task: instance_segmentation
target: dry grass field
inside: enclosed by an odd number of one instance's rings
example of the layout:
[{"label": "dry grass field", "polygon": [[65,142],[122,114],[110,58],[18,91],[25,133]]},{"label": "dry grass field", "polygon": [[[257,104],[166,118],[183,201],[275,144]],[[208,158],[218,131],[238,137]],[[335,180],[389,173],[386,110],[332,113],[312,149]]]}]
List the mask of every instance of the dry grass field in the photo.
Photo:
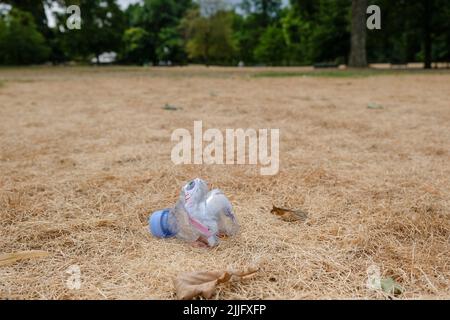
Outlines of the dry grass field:
[{"label": "dry grass field", "polygon": [[[308,70],[260,69],[236,69],[192,67],[167,69],[106,67],[102,68],[36,68],[0,69],[0,254],[28,250],[43,250],[50,253],[49,257],[26,260],[0,267],[0,299],[175,299],[172,277],[183,271],[212,270],[257,266],[261,269],[251,280],[219,286],[215,299],[317,299],[322,298],[385,299],[390,297],[382,291],[370,290],[366,284],[368,267],[376,266],[384,279],[390,277],[403,287],[403,293],[393,298],[405,299],[428,298],[450,299],[450,72],[347,72],[318,74]],[[174,205],[183,184],[195,177],[202,177],[213,187],[220,187],[233,203],[241,228],[239,236],[224,241],[214,249],[196,248],[177,240],[158,240],[148,234],[145,222],[152,211]],[[173,165],[170,158],[172,131],[178,128],[193,130],[194,120],[203,120],[204,128],[280,128],[280,172],[274,176],[261,176],[257,167],[244,165],[239,166]],[[286,223],[270,213],[272,205],[303,210],[309,214],[305,222]],[[66,286],[67,270],[72,264],[81,267],[81,290],[71,290]],[[162,109],[167,104],[183,108],[176,111]],[[381,109],[367,108],[370,103],[381,105]]]}]

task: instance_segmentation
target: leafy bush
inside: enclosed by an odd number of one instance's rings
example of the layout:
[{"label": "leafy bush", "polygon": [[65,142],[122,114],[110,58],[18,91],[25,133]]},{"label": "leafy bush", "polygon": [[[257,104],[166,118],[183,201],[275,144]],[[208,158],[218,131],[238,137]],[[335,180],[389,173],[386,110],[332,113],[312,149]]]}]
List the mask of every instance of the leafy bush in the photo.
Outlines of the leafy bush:
[{"label": "leafy bush", "polygon": [[45,62],[49,56],[50,50],[46,43],[44,36],[38,31],[33,16],[29,13],[17,9],[13,9],[8,13],[0,16],[0,49],[0,64],[19,65],[35,64]]}]

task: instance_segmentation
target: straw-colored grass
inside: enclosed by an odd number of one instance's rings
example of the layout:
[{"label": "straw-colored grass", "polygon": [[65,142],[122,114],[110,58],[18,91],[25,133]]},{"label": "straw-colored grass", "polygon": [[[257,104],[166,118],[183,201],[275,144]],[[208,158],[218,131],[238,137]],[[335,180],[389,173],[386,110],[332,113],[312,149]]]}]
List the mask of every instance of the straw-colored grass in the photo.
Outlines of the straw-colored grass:
[{"label": "straw-colored grass", "polygon": [[[367,288],[367,268],[378,266],[382,277],[393,277],[405,290],[399,298],[450,298],[450,74],[412,74],[354,78],[323,78],[307,77],[267,78],[251,77],[257,70],[194,67],[166,69],[106,68],[57,68],[7,69],[0,71],[0,80],[6,81],[0,89],[0,254],[41,249],[50,253],[49,257],[22,261],[0,268],[0,299],[173,299],[175,295],[171,278],[182,271],[221,270],[257,266],[262,268],[253,279],[219,287],[214,299],[233,299],[386,298],[387,294]],[[173,205],[183,184],[196,176],[223,190],[232,202],[241,225],[241,234],[210,250],[193,247],[176,240],[158,240],[147,234],[146,221],[151,211]],[[172,131],[177,128],[193,129],[193,120],[203,120],[204,128],[277,128],[281,129],[280,170],[277,176],[263,177],[253,166],[174,166],[170,159]],[[306,222],[288,223],[270,213],[273,205],[309,212]],[[81,272],[81,290],[71,290],[66,285],[70,265],[79,265]],[[165,103],[183,108],[177,111],[163,110]],[[367,109],[369,102],[383,105],[381,110]]]}]

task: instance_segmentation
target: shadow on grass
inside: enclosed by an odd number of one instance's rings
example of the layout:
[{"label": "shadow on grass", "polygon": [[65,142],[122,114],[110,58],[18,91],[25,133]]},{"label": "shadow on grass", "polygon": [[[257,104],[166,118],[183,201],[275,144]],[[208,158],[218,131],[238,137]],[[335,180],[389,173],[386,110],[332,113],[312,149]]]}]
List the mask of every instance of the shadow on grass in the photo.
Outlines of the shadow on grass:
[{"label": "shadow on grass", "polygon": [[450,74],[450,70],[434,70],[412,69],[397,70],[393,69],[363,69],[359,70],[357,69],[341,70],[336,69],[332,70],[325,70],[303,71],[299,72],[291,71],[270,71],[258,72],[252,75],[253,77],[260,78],[273,78],[296,77],[318,77],[341,78],[360,78],[376,76],[393,75],[427,74]]}]

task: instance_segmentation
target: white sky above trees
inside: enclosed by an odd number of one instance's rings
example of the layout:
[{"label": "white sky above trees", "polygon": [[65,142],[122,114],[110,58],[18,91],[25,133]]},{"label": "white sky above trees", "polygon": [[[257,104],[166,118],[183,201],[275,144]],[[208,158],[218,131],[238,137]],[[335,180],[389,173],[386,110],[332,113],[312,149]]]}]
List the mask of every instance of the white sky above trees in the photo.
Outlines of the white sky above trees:
[{"label": "white sky above trees", "polygon": [[[142,1],[143,0],[117,0],[118,3],[122,9],[126,9],[130,4],[138,3]],[[55,21],[51,14],[50,14],[49,10],[45,10],[47,11],[47,17],[49,24],[49,26],[53,27],[55,25]],[[226,0],[224,1],[233,4],[237,4],[241,2],[241,0]],[[289,1],[290,0],[282,0],[283,4],[286,5]],[[52,10],[58,9],[56,8],[52,8]]]},{"label": "white sky above trees", "polygon": [[[123,9],[124,9],[130,4],[140,2],[140,0],[118,0],[118,2]],[[237,4],[241,1],[239,0],[225,0],[226,2],[234,4]],[[283,4],[286,4],[290,1],[288,0],[282,0]]]},{"label": "white sky above trees", "polygon": [[118,0],[118,2],[122,9],[126,9],[129,4],[131,4],[136,3],[141,1],[139,0]]}]

